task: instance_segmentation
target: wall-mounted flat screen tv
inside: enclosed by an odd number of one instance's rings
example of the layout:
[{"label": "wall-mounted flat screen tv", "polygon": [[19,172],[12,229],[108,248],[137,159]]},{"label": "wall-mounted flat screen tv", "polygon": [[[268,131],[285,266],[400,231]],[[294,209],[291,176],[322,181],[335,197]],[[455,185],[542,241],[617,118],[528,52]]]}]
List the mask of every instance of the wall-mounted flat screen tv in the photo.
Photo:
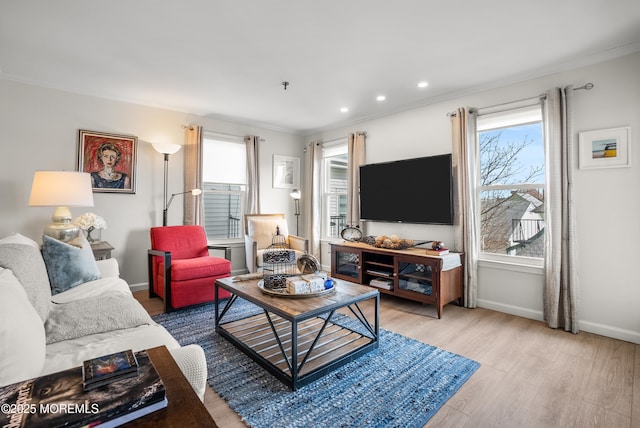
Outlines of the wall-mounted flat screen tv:
[{"label": "wall-mounted flat screen tv", "polygon": [[451,154],[433,156],[364,165],[360,167],[360,219],[374,221],[417,223],[438,224],[449,225],[453,224],[453,196],[452,159]]}]

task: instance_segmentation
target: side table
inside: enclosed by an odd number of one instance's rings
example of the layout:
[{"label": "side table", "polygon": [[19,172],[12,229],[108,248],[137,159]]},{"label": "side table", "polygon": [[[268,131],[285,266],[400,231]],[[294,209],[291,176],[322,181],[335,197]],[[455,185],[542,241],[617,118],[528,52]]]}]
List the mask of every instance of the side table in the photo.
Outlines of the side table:
[{"label": "side table", "polygon": [[90,243],[95,259],[98,260],[103,260],[111,258],[111,252],[114,248],[106,241],[102,241],[98,242]]}]

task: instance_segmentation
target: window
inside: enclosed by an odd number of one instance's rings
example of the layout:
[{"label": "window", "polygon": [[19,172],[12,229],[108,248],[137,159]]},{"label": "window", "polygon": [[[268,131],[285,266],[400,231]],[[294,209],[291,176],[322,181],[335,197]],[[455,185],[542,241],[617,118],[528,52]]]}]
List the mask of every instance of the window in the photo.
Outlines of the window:
[{"label": "window", "polygon": [[342,229],[346,225],[347,202],[347,175],[348,153],[346,142],[337,145],[333,145],[323,148],[323,206],[322,235],[326,238],[338,238]]},{"label": "window", "polygon": [[477,186],[480,228],[479,241],[480,256],[485,259],[504,260],[526,264],[528,259],[533,264],[540,264],[544,255],[544,205],[545,159],[541,107],[535,106],[478,116],[477,123],[480,164]]},{"label": "window", "polygon": [[229,141],[204,135],[203,140],[203,187],[204,225],[208,239],[214,241],[228,241],[242,239],[243,234],[242,225],[246,187],[246,149],[243,142]]}]

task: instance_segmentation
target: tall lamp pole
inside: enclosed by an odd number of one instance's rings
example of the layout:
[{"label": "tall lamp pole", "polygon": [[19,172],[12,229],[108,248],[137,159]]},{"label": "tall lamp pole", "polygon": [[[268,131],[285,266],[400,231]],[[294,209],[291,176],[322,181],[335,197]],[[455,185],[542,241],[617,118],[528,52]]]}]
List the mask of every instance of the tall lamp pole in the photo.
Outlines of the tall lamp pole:
[{"label": "tall lamp pole", "polygon": [[293,198],[294,202],[296,221],[296,236],[299,236],[299,223],[300,209],[299,202],[301,198],[301,191],[298,189],[293,189],[290,193],[291,198]]},{"label": "tall lamp pole", "polygon": [[168,169],[169,155],[173,154],[180,150],[181,146],[177,144],[172,144],[168,143],[164,144],[158,143],[152,143],[155,150],[164,155],[164,175],[163,198],[163,226],[167,226],[168,198]]}]

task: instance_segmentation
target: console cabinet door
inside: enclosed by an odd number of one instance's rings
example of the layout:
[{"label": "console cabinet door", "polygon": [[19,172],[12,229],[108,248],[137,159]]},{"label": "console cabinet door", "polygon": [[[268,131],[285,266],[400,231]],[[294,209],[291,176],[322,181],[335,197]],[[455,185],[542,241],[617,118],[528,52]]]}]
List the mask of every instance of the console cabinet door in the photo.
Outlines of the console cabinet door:
[{"label": "console cabinet door", "polygon": [[362,254],[361,250],[355,249],[348,249],[344,247],[335,246],[332,251],[331,276],[336,278],[358,283],[358,284],[362,284]]}]

